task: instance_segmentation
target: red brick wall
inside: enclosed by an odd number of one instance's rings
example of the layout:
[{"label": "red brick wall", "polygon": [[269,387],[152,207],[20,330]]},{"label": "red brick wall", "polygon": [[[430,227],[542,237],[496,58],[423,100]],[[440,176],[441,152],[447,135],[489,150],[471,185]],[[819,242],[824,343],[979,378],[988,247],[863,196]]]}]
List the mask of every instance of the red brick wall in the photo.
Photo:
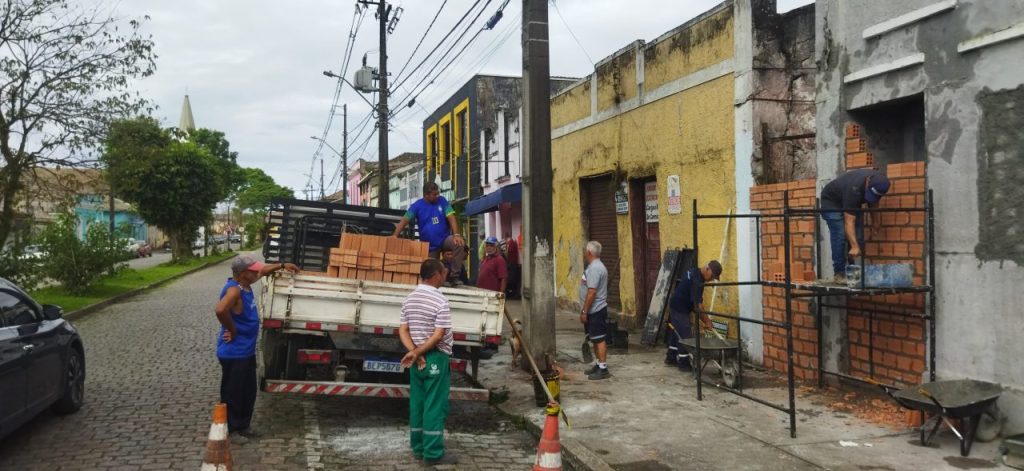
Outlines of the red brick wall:
[{"label": "red brick wall", "polygon": [[[900,384],[918,384],[925,369],[926,348],[924,320],[876,313],[869,328],[867,314],[849,309],[847,313],[850,367],[850,374],[865,377],[869,375],[868,352],[869,331],[873,336],[875,368],[874,377],[885,382]],[[865,233],[868,241],[865,251],[868,263],[914,263],[914,284],[923,284],[925,265],[925,214],[921,212],[877,213],[883,227],[877,234]],[[793,311],[794,375],[800,379],[817,379],[817,333],[808,300],[795,298],[791,303]],[[924,162],[887,165],[886,172],[892,183],[890,190],[881,201],[880,207],[897,208],[919,208],[924,206],[926,191]],[[765,214],[780,211],[783,205],[783,191],[790,190],[790,207],[813,207],[816,196],[814,179],[751,187],[751,207]],[[784,281],[785,269],[783,238],[783,221],[779,218],[764,218],[761,223],[762,280]],[[813,245],[814,219],[809,217],[791,220],[791,275],[794,280],[813,280]],[[848,307],[875,308],[920,315],[924,310],[924,294],[900,294],[884,296],[848,298]],[[784,329],[764,327],[764,366],[786,372],[786,338]],[[874,167],[873,157],[866,149],[866,142],[858,125],[848,125],[846,147],[848,169]],[[765,320],[785,321],[784,289],[766,287],[763,291],[763,311]],[[827,228],[822,225],[822,236],[827,238]]]},{"label": "red brick wall", "polygon": [[[920,384],[926,363],[925,322],[921,319],[874,313],[874,320],[871,327],[874,337],[875,378],[885,382],[900,384]],[[866,227],[866,264],[910,263],[914,265],[914,285],[923,284],[926,270],[925,243],[926,239],[925,212],[896,212],[874,214],[881,219],[881,229],[874,235]],[[891,182],[890,191],[881,199],[880,208],[924,208],[926,194],[925,171],[924,161],[887,165],[886,173]],[[851,375],[869,376],[868,351],[869,326],[867,313],[850,310],[848,314],[848,328]],[[925,293],[905,293],[885,296],[848,298],[848,307],[876,308],[921,316],[924,312]]]},{"label": "red brick wall", "polygon": [[[817,334],[813,317],[807,301],[794,299],[791,303],[793,316],[794,374],[797,379],[816,379],[817,359]],[[751,207],[763,214],[780,213],[783,206],[784,190],[790,190],[790,207],[813,208],[816,196],[814,179],[751,187]],[[784,244],[784,221],[780,218],[762,218],[761,225],[762,280],[784,281],[785,271]],[[813,251],[814,217],[792,218],[790,222],[791,240],[791,277],[795,280],[815,277],[813,271]],[[766,367],[785,372],[787,367],[785,329],[764,326],[764,363]],[[780,322],[785,322],[785,303],[784,290],[780,288],[765,287],[763,291],[763,319]]]}]

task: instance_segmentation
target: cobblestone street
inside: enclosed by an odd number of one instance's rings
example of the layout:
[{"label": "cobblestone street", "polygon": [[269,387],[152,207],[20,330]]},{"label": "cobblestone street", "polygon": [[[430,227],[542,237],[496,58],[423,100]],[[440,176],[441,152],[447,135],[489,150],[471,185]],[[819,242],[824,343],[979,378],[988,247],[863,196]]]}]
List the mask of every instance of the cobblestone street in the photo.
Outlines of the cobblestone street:
[{"label": "cobblestone street", "polygon": [[[87,377],[85,406],[77,413],[65,417],[45,412],[0,442],[0,470],[199,469],[213,405],[217,402],[220,371],[214,354],[216,321],[211,309],[228,271],[228,264],[221,264],[73,322],[80,330],[86,349]],[[236,469],[278,470],[317,469],[423,469],[413,458],[407,448],[407,404],[403,401],[356,398],[276,396],[260,393],[254,423],[263,436],[247,445],[232,447]],[[536,452],[536,441],[485,404],[453,402],[447,441],[450,450],[460,456],[459,470],[528,469]]]}]

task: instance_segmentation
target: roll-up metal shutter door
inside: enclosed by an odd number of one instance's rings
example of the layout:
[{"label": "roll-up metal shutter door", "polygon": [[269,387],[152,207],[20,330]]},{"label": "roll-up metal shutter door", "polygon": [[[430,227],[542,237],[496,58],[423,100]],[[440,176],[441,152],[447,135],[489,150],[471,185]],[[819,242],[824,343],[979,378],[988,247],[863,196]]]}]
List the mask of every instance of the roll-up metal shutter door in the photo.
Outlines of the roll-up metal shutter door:
[{"label": "roll-up metal shutter door", "polygon": [[607,176],[582,180],[586,207],[587,225],[587,232],[589,239],[599,242],[602,246],[602,252],[601,259],[609,271],[608,302],[611,308],[621,311],[621,305],[619,293],[619,281],[620,277],[619,262],[619,248],[614,197],[614,183],[611,177]]}]

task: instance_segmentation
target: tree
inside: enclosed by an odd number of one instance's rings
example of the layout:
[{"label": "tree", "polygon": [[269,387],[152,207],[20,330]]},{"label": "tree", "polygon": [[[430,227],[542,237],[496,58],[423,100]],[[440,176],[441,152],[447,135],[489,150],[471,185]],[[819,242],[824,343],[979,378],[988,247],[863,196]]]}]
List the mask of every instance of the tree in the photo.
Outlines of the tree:
[{"label": "tree", "polygon": [[139,34],[140,20],[131,20],[126,28],[118,29],[120,20],[109,15],[102,5],[87,6],[70,0],[7,0],[0,13],[0,128],[0,152],[5,162],[0,171],[0,246],[9,238],[16,215],[15,209],[26,179],[32,177],[34,168],[82,166],[91,162],[88,154],[100,140],[107,123],[115,117],[132,115],[147,107],[148,103],[129,90],[130,79],[152,75],[155,70],[153,40]]},{"label": "tree", "polygon": [[84,241],[78,238],[78,219],[69,214],[63,214],[58,220],[47,227],[42,234],[41,245],[46,254],[43,263],[44,272],[50,278],[57,281],[69,292],[73,294],[83,293],[90,287],[112,266],[116,266],[115,271],[126,268],[126,264],[117,265],[128,257],[127,249],[116,242],[111,242],[107,228],[100,224],[92,224],[87,227]]},{"label": "tree", "polygon": [[109,179],[116,195],[136,206],[144,220],[161,228],[171,238],[174,258],[191,257],[191,243],[199,227],[208,221],[214,208],[231,190],[225,186],[230,180],[226,175],[240,172],[231,169],[234,161],[214,156],[207,145],[200,145],[195,142],[175,140],[171,131],[161,129],[156,121],[147,117],[115,121],[109,125],[102,158],[108,169]]},{"label": "tree", "polygon": [[272,178],[259,168],[242,168],[241,172],[244,176],[244,182],[236,194],[236,201],[239,209],[246,212],[244,226],[250,245],[263,240],[266,236],[266,217],[269,204],[273,198],[294,198],[294,190],[278,185]]},{"label": "tree", "polygon": [[216,175],[220,182],[217,186],[221,189],[222,194],[219,200],[227,199],[233,196],[245,182],[245,176],[237,163],[237,152],[231,151],[229,141],[227,141],[223,132],[201,128],[186,133],[185,135],[189,141],[207,150],[216,160],[217,171]]}]

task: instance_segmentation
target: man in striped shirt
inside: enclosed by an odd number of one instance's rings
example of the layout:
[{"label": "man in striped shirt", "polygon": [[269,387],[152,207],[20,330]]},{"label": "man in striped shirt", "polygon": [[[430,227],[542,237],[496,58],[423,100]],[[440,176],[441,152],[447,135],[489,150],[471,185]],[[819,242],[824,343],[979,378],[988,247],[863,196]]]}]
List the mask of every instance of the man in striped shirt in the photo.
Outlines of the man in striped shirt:
[{"label": "man in striped shirt", "polygon": [[444,428],[449,409],[448,399],[450,386],[449,359],[452,353],[453,337],[449,303],[439,289],[448,277],[447,268],[437,259],[427,259],[422,263],[420,274],[421,282],[402,304],[399,331],[401,341],[408,351],[401,361],[401,365],[410,370],[410,440],[414,456],[418,459],[423,459],[427,465],[456,464],[457,460],[453,454],[444,452]]}]

